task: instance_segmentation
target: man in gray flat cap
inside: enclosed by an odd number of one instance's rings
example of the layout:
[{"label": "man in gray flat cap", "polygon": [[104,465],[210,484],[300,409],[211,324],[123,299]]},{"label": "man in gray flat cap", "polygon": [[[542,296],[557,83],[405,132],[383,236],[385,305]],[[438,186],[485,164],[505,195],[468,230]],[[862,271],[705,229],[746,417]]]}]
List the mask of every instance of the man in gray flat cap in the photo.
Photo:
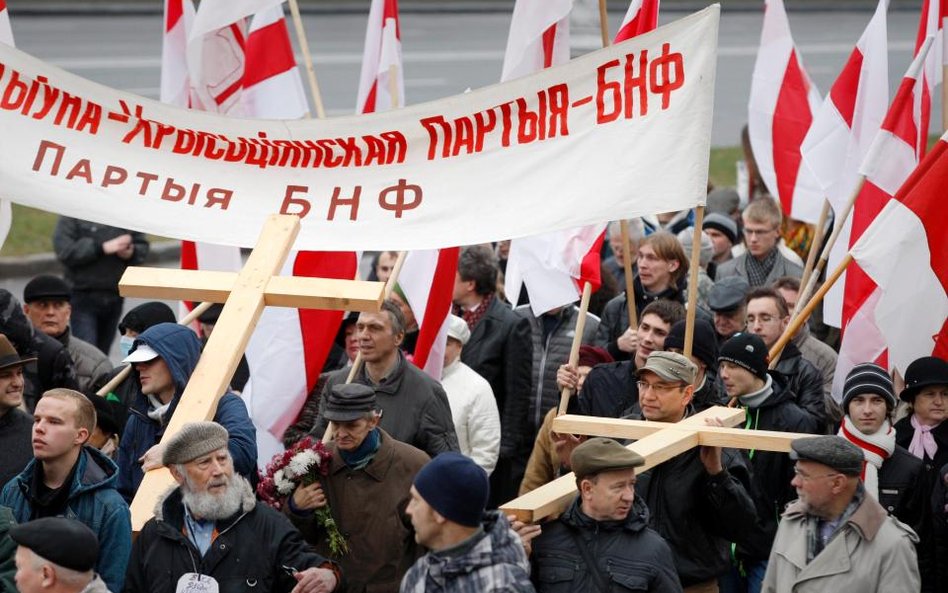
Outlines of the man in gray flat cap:
[{"label": "man in gray flat cap", "polygon": [[864,455],[857,446],[838,436],[800,438],[792,442],[791,459],[796,461],[793,484],[799,497],[783,514],[772,549],[762,589],[763,593],[807,593],[811,592],[858,593],[869,591],[883,591],[887,593],[918,592],[921,586],[915,548],[918,538],[910,528],[893,517],[866,491],[860,479],[864,464]]},{"label": "man in gray flat cap", "polygon": [[16,556],[16,586],[19,593],[109,593],[106,583],[94,571],[99,555],[99,545],[95,533],[88,527],[77,520],[58,517],[47,517],[14,526],[9,531],[10,539],[17,545]]},{"label": "man in gray flat cap", "polygon": [[[542,532],[532,544],[533,578],[538,593],[561,592],[613,591],[611,583],[616,582],[627,590],[676,593],[682,591],[669,546],[659,534],[648,527],[648,511],[641,499],[635,496],[636,468],[646,463],[644,458],[609,438],[594,437],[577,446],[569,458],[580,494],[557,520],[542,527]],[[585,566],[585,570],[569,570],[564,568]],[[558,574],[560,578],[550,579],[549,574]]]},{"label": "man in gray flat cap", "polygon": [[335,440],[327,446],[332,453],[328,475],[309,486],[298,486],[288,501],[287,515],[319,553],[329,554],[330,550],[324,529],[314,519],[314,511],[329,504],[340,530],[346,534],[350,552],[338,560],[347,577],[344,591],[356,593],[369,590],[381,593],[397,593],[402,577],[420,554],[406,509],[410,498],[409,492],[415,475],[429,460],[428,455],[419,449],[397,440],[378,426],[380,419],[375,389],[364,385],[352,383],[333,386],[324,405],[324,417],[335,424]]},{"label": "man in gray flat cap", "polygon": [[228,430],[213,422],[186,423],[169,441],[163,451],[162,461],[179,485],[159,499],[154,517],[147,522],[133,546],[124,588],[127,593],[172,593],[185,590],[230,592],[255,590],[259,586],[261,591],[291,591],[295,593],[328,593],[336,589],[342,575],[337,566],[311,550],[294,527],[275,510],[257,501],[248,481],[235,472],[228,446]]},{"label": "man in gray flat cap", "polygon": [[746,324],[746,296],[750,289],[749,283],[743,278],[735,276],[717,279],[709,292],[708,307],[713,312],[713,322],[718,339],[720,345],[738,333],[744,331]]}]

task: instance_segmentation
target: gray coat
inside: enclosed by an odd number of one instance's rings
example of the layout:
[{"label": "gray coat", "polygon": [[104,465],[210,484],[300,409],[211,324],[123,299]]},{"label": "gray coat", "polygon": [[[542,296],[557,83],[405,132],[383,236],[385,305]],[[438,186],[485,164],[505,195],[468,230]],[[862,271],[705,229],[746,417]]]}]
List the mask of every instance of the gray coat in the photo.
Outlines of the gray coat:
[{"label": "gray coat", "polygon": [[[547,411],[558,404],[560,399],[560,392],[556,382],[556,375],[559,365],[567,364],[580,311],[576,306],[565,307],[558,313],[554,315],[556,319],[554,329],[544,338],[544,319],[534,315],[529,304],[515,308],[515,313],[524,318],[530,323],[533,348],[529,420],[532,431],[535,436]],[[597,316],[587,313],[581,344],[592,344],[596,336],[600,321]]]},{"label": "gray coat", "polygon": [[86,392],[100,378],[110,373],[113,367],[109,358],[93,345],[72,335],[71,330],[67,327],[66,331],[57,338],[66,348],[73,361],[77,376],[80,391]]},{"label": "gray coat", "polygon": [[[788,276],[800,279],[803,273],[803,268],[787,259],[783,254],[778,251],[776,260],[772,269],[765,281],[765,285],[771,285],[778,279],[784,276]],[[745,253],[718,266],[716,274],[716,280],[731,276],[738,276],[750,282],[746,268],[746,259],[751,256],[748,251]]]},{"label": "gray coat", "polygon": [[866,495],[862,503],[836,535],[810,563],[806,564],[807,548],[806,523],[807,517],[803,503],[798,501],[790,505],[783,515],[770,556],[762,589],[762,593],[862,593],[872,591],[891,593],[916,593],[921,588],[915,548],[918,538],[910,528],[893,517],[888,516],[885,510],[872,496]]},{"label": "gray coat", "polygon": [[[353,381],[371,387],[376,390],[377,404],[382,411],[382,415],[379,426],[395,439],[411,445],[426,452],[431,458],[444,451],[460,451],[447,396],[440,384],[429,377],[407,360],[402,353],[398,351],[398,359],[392,372],[379,384],[373,384],[364,366]],[[342,368],[329,374],[319,406],[319,415],[310,434],[317,438],[322,438],[328,425],[324,412],[327,395],[335,385],[345,384],[350,369]]]}]

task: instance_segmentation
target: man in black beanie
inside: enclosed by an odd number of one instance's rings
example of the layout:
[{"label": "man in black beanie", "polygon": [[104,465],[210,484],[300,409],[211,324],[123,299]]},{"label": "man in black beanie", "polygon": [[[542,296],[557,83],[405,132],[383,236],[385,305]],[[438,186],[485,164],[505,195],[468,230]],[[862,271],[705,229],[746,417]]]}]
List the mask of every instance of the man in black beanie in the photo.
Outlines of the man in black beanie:
[{"label": "man in black beanie", "polygon": [[[750,429],[817,434],[819,424],[798,405],[781,380],[768,374],[768,350],[761,337],[748,333],[739,333],[722,345],[719,358],[720,367],[719,372],[727,394],[745,408],[747,420],[745,427]],[[758,529],[752,530],[737,546],[732,558],[732,570],[721,580],[743,590],[758,590],[766,569],[766,563],[777,528],[777,515],[788,503],[797,497],[790,483],[793,476],[793,465],[785,453],[755,451],[749,458],[752,469],[752,493],[757,511]]]},{"label": "man in black beanie", "polygon": [[438,583],[437,591],[441,593],[478,593],[486,591],[500,591],[520,593],[534,593],[534,588],[529,578],[530,568],[520,537],[512,530],[506,517],[498,511],[485,512],[489,491],[487,473],[471,459],[459,453],[447,452],[440,454],[423,467],[415,478],[407,511],[415,531],[415,541],[431,550],[415,563],[402,580],[400,592],[424,593],[429,582]]},{"label": "man in black beanie", "polygon": [[9,532],[10,538],[17,544],[16,559],[17,570],[15,578],[18,592],[25,593],[110,593],[105,583],[94,571],[99,556],[99,546],[95,533],[87,526],[76,520],[59,517],[49,517],[34,520],[12,527]]},{"label": "man in black beanie", "polygon": [[[718,378],[718,348],[717,337],[713,327],[708,321],[701,319],[695,319],[692,353],[689,359],[697,366],[698,370],[695,381],[695,390],[692,405],[697,413],[716,405],[726,405],[728,399]],[[687,322],[682,320],[673,324],[665,339],[664,350],[683,354]]]}]

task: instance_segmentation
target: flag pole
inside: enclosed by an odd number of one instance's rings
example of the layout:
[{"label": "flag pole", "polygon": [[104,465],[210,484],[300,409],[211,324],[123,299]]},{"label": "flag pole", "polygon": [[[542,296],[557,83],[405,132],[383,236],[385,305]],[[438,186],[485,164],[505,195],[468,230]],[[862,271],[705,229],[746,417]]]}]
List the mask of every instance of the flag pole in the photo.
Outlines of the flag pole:
[{"label": "flag pole", "polygon": [[812,295],[820,275],[827,263],[831,252],[844,226],[865,183],[866,179],[865,175],[860,175],[857,185],[845,207],[835,218],[833,231],[822,252],[820,258],[811,274],[805,287],[800,294],[791,320],[791,324],[802,310]]},{"label": "flag pole", "polygon": [[[393,290],[407,255],[406,251],[399,252],[391,273],[386,282],[383,294],[384,299],[388,299]],[[360,351],[353,362],[346,379],[345,384],[351,384],[361,369],[363,363],[361,351]],[[327,443],[332,440],[334,433],[334,424],[330,421],[322,438],[322,443]]]},{"label": "flag pole", "polygon": [[688,300],[687,306],[686,327],[683,348],[683,354],[687,357],[691,356],[693,348],[694,328],[696,317],[698,285],[698,275],[703,221],[705,206],[699,205],[696,210],[693,239],[689,265]]},{"label": "flag pole", "polygon": [[803,274],[800,283],[801,289],[807,285],[810,276],[814,268],[819,250],[825,236],[825,227],[831,206],[828,200],[824,199],[824,201],[818,221],[816,225],[815,233],[808,254]]},{"label": "flag pole", "polygon": [[601,30],[602,45],[604,48],[610,46],[610,38],[608,22],[607,5],[607,0],[599,0],[600,32]]},{"label": "flag pole", "polygon": [[[126,379],[130,373],[132,368],[132,364],[128,364],[118,372],[115,376],[96,392],[96,395],[104,397]],[[215,303],[211,302],[202,302],[192,310],[178,322],[179,325],[188,326]]]},{"label": "flag pole", "polygon": [[[591,283],[587,281],[584,284],[579,313],[573,338],[568,363],[571,368],[576,368],[578,361],[579,350],[582,342],[588,308],[592,290]],[[561,392],[561,397],[557,415],[561,415],[566,412],[569,400],[572,394],[572,389],[568,387],[564,387]]]},{"label": "flag pole", "polygon": [[399,90],[397,81],[398,67],[395,63],[389,66],[388,74],[389,76],[389,88],[392,104],[390,109],[393,110],[399,108]]},{"label": "flag pole", "polygon": [[853,260],[851,253],[847,253],[846,255],[837,267],[830,275],[813,297],[792,321],[770,351],[769,355],[771,360],[777,358],[787,344],[804,323],[806,322],[819,302],[821,302],[825,295],[838,280],[847,267]]},{"label": "flag pole", "polygon": [[326,117],[325,111],[307,40],[298,4],[298,0],[289,0],[289,5],[295,28],[300,49],[303,57],[308,79],[310,90],[313,97],[317,118],[322,119]]},{"label": "flag pole", "polygon": [[622,246],[624,275],[628,315],[630,328],[637,328],[638,324],[637,320],[636,301],[634,291],[634,280],[631,268],[631,255],[629,226],[627,220],[623,219],[620,223],[620,227]]}]

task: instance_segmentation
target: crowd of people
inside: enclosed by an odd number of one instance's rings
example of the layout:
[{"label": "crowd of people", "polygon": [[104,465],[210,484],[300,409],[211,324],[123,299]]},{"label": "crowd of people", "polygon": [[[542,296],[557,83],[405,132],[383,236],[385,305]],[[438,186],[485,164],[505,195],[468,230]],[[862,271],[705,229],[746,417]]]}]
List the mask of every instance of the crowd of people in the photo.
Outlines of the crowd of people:
[{"label": "crowd of people", "polygon": [[[149,244],[137,233],[63,218],[54,242],[66,276],[37,275],[19,296],[0,291],[0,589],[25,593],[142,593],[266,591],[319,592],[703,592],[948,592],[948,362],[931,356],[914,361],[901,375],[867,360],[836,378],[838,333],[813,318],[772,361],[770,352],[790,325],[813,229],[784,219],[779,204],[764,194],[743,207],[736,190],[710,192],[697,261],[689,261],[695,219],[688,211],[630,220],[627,246],[616,223],[610,225],[601,284],[587,312],[572,304],[536,315],[529,306],[530,293],[503,294],[508,242],[464,247],[459,255],[441,379],[434,379],[412,363],[419,324],[398,284],[379,311],[346,315],[320,378],[282,441],[287,448],[319,457],[315,443],[331,432],[317,477],[303,480],[295,456],[277,475],[260,473],[255,428],[241,395],[248,371],[244,364],[219,400],[212,421],[190,423],[161,442],[220,310],[204,315],[200,336],[160,302],[145,303],[124,314],[114,285],[125,266],[142,261]],[[719,405],[743,408],[748,430],[795,433],[790,453],[698,446],[641,471],[647,460],[615,439],[561,434],[553,429],[562,391],[569,390],[568,413],[674,424]],[[497,508],[572,472],[577,490],[568,505],[537,523],[527,523]],[[152,516],[134,540],[129,507],[149,470],[167,467],[176,486],[162,494]],[[382,252],[367,276],[385,282],[395,267],[395,253]],[[687,303],[695,291],[693,344],[686,357]],[[581,315],[586,315],[577,364],[568,361]],[[115,367],[107,355],[117,334],[123,361]],[[697,286],[688,285],[691,266],[699,267]],[[633,295],[624,291],[629,270]]]}]

